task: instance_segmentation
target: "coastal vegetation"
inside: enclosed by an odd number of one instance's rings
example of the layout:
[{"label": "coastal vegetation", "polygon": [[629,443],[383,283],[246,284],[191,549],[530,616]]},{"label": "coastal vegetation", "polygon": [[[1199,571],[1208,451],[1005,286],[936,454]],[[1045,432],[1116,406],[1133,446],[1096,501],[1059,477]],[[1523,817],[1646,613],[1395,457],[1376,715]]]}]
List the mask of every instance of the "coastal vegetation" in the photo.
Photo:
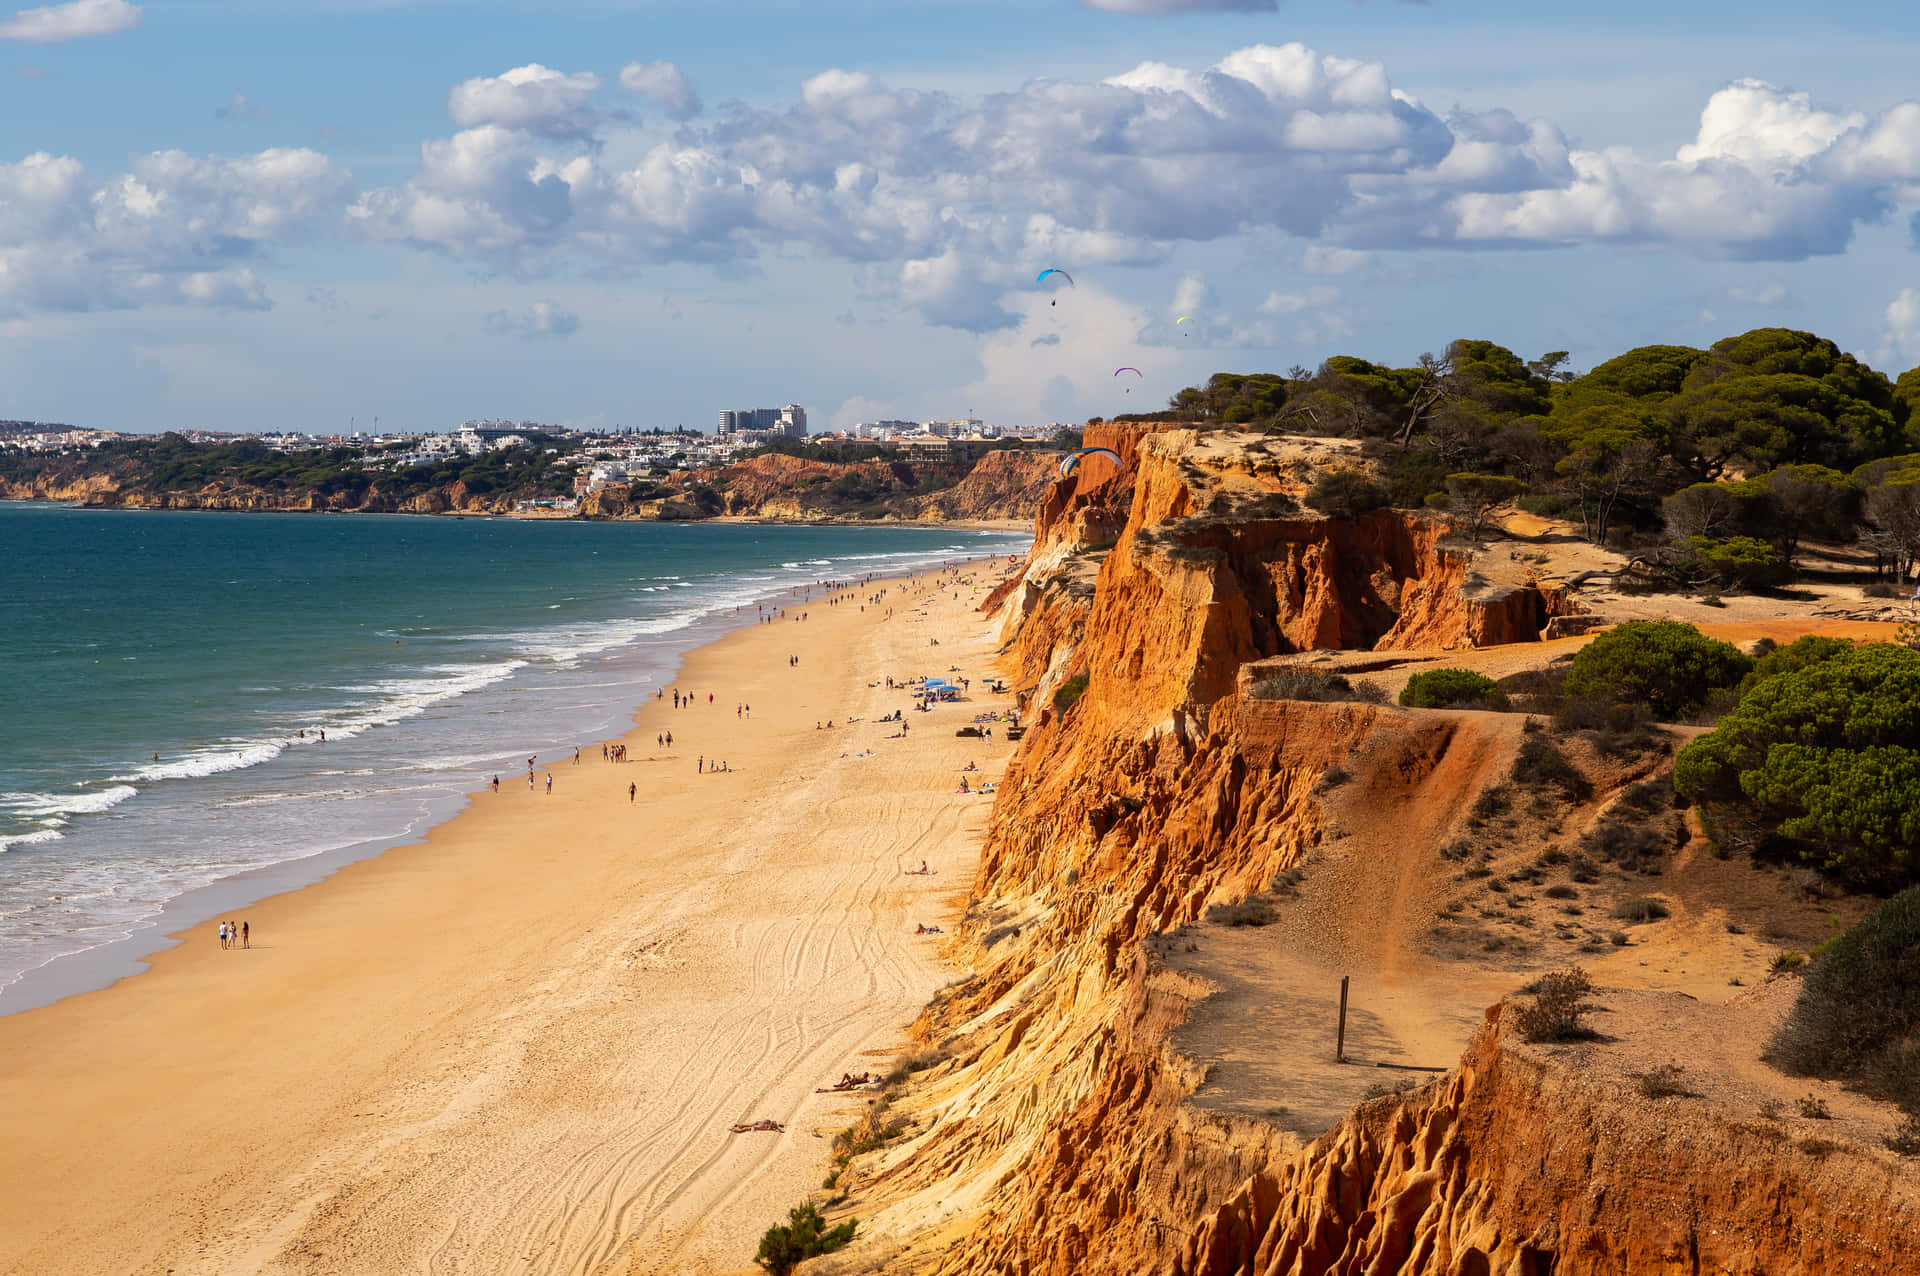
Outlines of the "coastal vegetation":
[{"label": "coastal vegetation", "polygon": [[1636,552],[1649,572],[1682,586],[1765,591],[1793,581],[1806,542],[1858,540],[1885,570],[1904,572],[1920,560],[1920,368],[1892,380],[1816,333],[1764,327],[1700,348],[1671,345],[1640,346],[1578,374],[1558,350],[1530,360],[1489,340],[1461,339],[1403,369],[1345,355],[1280,374],[1223,373],[1174,393],[1166,411],[1119,418],[1358,439],[1384,481],[1325,473],[1315,484],[1308,503],[1331,517],[1354,518],[1381,504],[1449,509],[1476,536],[1491,511],[1511,501],[1536,514],[1571,519],[1590,541]]},{"label": "coastal vegetation", "polygon": [[1434,708],[1451,707],[1487,707],[1500,698],[1500,689],[1493,679],[1472,671],[1454,668],[1443,668],[1416,674],[1410,677],[1399,698],[1399,703],[1406,707]]},{"label": "coastal vegetation", "polygon": [[1743,697],[1712,731],[1689,744],[1678,756],[1674,780],[1679,793],[1707,805],[1711,826],[1723,843],[1782,847],[1801,859],[1863,884],[1907,882],[1916,877],[1914,847],[1920,844],[1920,652],[1892,643],[1795,645],[1782,651],[1783,663],[1774,670],[1759,669]]},{"label": "coastal vegetation", "polygon": [[110,479],[122,490],[150,494],[188,493],[223,484],[284,496],[321,495],[358,503],[376,491],[394,503],[457,483],[473,495],[509,494],[530,499],[571,493],[573,473],[559,462],[581,449],[577,442],[533,433],[525,444],[472,454],[450,453],[428,464],[392,465],[381,449],[340,447],[282,453],[253,438],[231,442],[195,442],[170,432],[149,438],[120,438],[83,451],[50,455],[0,449],[0,483],[71,482],[94,476]]},{"label": "coastal vegetation", "polygon": [[1899,893],[1822,948],[1805,975],[1797,1002],[1770,1045],[1769,1059],[1793,1075],[1839,1078],[1901,1105],[1909,1114],[1920,1115],[1920,1051],[1914,1040],[1920,1028],[1920,886]]},{"label": "coastal vegetation", "polygon": [[757,1264],[773,1276],[788,1276],[801,1261],[841,1249],[854,1238],[857,1224],[853,1219],[828,1229],[814,1204],[804,1203],[790,1210],[788,1223],[770,1227],[761,1239],[756,1257]]}]

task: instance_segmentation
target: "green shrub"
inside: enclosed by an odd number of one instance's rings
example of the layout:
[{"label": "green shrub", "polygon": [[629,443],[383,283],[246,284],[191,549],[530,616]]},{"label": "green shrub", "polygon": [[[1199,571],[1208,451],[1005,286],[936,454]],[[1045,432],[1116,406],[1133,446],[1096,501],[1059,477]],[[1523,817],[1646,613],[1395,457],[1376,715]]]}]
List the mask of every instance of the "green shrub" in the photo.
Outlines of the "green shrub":
[{"label": "green shrub", "polygon": [[1330,518],[1351,520],[1388,505],[1393,493],[1358,470],[1334,470],[1321,473],[1307,493],[1307,503]]},{"label": "green shrub", "polygon": [[1568,696],[1601,698],[1612,704],[1645,705],[1657,720],[1671,721],[1698,713],[1713,690],[1735,686],[1752,668],[1754,661],[1729,644],[1705,637],[1691,625],[1670,621],[1631,621],[1619,625],[1588,644],[1575,656],[1564,683]]},{"label": "green shrub", "polygon": [[823,1232],[825,1221],[810,1202],[790,1210],[788,1224],[771,1226],[761,1240],[756,1258],[757,1264],[775,1276],[788,1276],[801,1261],[837,1250],[853,1240],[857,1224],[853,1219]]},{"label": "green shrub", "polygon": [[1560,493],[1541,493],[1519,497],[1516,503],[1523,511],[1545,518],[1559,518],[1575,508],[1575,501],[1570,496]]},{"label": "green shrub", "polygon": [[1737,536],[1722,541],[1696,535],[1685,542],[1685,547],[1694,559],[1724,586],[1752,589],[1772,588],[1789,584],[1798,574],[1789,559],[1770,543],[1755,537]]},{"label": "green shrub", "polygon": [[1792,1074],[1842,1079],[1900,1104],[1910,1112],[1920,1112],[1920,886],[1897,894],[1839,937],[1808,970],[1797,1003],[1769,1046],[1768,1059]]},{"label": "green shrub", "polygon": [[1055,710],[1063,714],[1073,707],[1084,694],[1090,684],[1090,672],[1082,671],[1069,678],[1056,689],[1052,701]]},{"label": "green shrub", "polygon": [[1920,843],[1920,653],[1884,642],[1854,648],[1757,682],[1714,730],[1690,743],[1676,759],[1675,788],[1685,797],[1730,807],[1793,844],[1802,858],[1865,882],[1895,884],[1911,880],[1915,871],[1914,847]]},{"label": "green shrub", "polygon": [[1498,686],[1492,679],[1466,669],[1443,668],[1412,675],[1399,697],[1399,704],[1406,707],[1437,708],[1465,705],[1481,706],[1499,701],[1501,697]]},{"label": "green shrub", "polygon": [[1743,692],[1765,679],[1793,672],[1828,659],[1851,652],[1856,644],[1850,639],[1810,635],[1805,635],[1786,646],[1773,648],[1757,660],[1752,671],[1741,685]]}]

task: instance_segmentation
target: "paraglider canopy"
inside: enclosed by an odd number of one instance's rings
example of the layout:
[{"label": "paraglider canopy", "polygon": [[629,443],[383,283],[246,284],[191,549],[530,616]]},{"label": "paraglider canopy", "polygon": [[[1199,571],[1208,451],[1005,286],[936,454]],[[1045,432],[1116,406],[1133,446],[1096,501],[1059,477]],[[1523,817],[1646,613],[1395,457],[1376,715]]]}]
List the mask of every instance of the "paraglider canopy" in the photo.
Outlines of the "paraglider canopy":
[{"label": "paraglider canopy", "polygon": [[1128,366],[1124,366],[1117,369],[1113,375],[1117,377],[1122,373],[1129,372],[1134,373],[1136,377],[1144,377],[1139,369]]},{"label": "paraglider canopy", "polygon": [[1076,286],[1070,274],[1058,268],[1049,268],[1039,273],[1036,279],[1036,283],[1044,283],[1051,275],[1059,275],[1071,286]]},{"label": "paraglider canopy", "polygon": [[1116,471],[1123,467],[1123,461],[1119,454],[1110,449],[1097,447],[1078,449],[1068,454],[1061,463],[1060,472],[1062,478],[1068,477],[1076,472],[1084,461],[1091,459],[1097,464],[1111,463]]}]

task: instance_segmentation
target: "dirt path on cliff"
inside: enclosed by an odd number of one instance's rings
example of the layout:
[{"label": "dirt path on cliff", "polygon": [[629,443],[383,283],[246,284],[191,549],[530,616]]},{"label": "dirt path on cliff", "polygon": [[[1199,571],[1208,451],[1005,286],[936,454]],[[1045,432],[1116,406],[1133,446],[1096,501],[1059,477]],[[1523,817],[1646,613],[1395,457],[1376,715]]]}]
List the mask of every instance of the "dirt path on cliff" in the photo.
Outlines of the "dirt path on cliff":
[{"label": "dirt path on cliff", "polygon": [[[1519,981],[1510,971],[1445,962],[1422,951],[1422,941],[1456,871],[1440,854],[1479,792],[1503,780],[1521,743],[1523,719],[1513,715],[1459,712],[1438,732],[1377,734],[1358,750],[1347,767],[1354,778],[1327,797],[1330,837],[1304,861],[1296,897],[1281,900],[1277,923],[1263,927],[1204,926],[1169,957],[1169,964],[1206,978],[1221,990],[1201,1002],[1175,1037],[1182,1050],[1212,1069],[1193,1101],[1201,1106],[1265,1117],[1307,1139],[1317,1137],[1370,1091],[1452,1065],[1488,1006]],[[1350,979],[1345,1065],[1334,1060],[1340,980]]]}]

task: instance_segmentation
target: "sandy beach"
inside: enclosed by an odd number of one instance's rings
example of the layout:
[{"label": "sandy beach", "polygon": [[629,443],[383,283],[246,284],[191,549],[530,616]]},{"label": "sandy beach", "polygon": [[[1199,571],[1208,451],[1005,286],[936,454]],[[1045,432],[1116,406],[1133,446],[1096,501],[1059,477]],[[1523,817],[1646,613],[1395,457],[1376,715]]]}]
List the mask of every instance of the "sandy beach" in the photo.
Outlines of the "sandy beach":
[{"label": "sandy beach", "polygon": [[[687,709],[656,701],[640,709],[621,765],[584,740],[581,762],[541,757],[535,788],[513,773],[428,838],[240,911],[254,938],[250,951],[222,952],[211,920],[121,984],[0,1020],[0,1271],[12,1273],[727,1272],[749,1270],[758,1235],[821,1181],[831,1137],[861,1110],[861,1096],[813,1093],[849,1070],[886,1067],[916,1012],[955,973],[917,923],[950,925],[970,879],[990,799],[956,792],[964,765],[994,779],[1014,746],[955,737],[955,730],[1007,702],[984,689],[995,637],[972,588],[935,592],[921,579],[875,607],[808,601],[809,620],[752,625],[691,654],[674,685],[698,695]],[[970,701],[920,713],[883,682],[952,668],[973,679]],[[786,1133],[729,1134],[733,1122],[783,1121]],[[876,718],[906,708],[907,738]],[[726,761],[723,775],[697,770],[697,759]]]}]

